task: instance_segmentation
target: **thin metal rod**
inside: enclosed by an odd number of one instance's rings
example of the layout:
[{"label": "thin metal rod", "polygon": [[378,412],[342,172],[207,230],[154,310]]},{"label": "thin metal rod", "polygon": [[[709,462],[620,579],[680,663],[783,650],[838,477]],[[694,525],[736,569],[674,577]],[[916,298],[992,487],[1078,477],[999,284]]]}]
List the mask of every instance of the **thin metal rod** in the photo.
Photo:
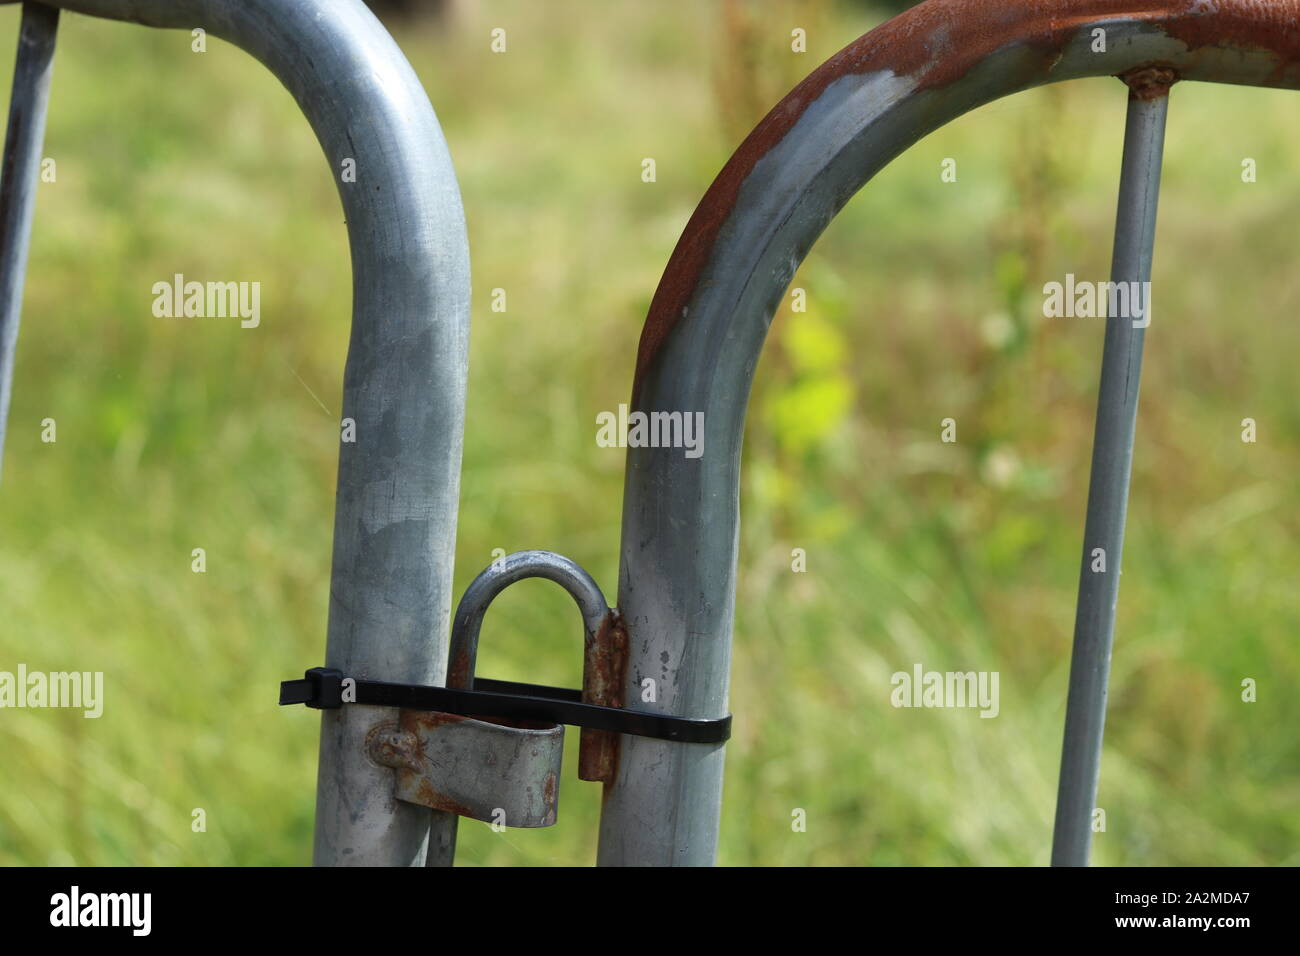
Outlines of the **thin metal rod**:
[{"label": "thin metal rod", "polygon": [[59,10],[36,3],[27,3],[23,6],[0,180],[0,461],[2,465],[25,275],[49,95]]},{"label": "thin metal rod", "polygon": [[1088,864],[1098,779],[1135,431],[1144,336],[1150,317],[1149,287],[1168,98],[1167,82],[1153,96],[1135,86],[1128,104],[1111,277],[1129,291],[1129,308],[1120,315],[1109,314],[1104,343],[1059,786],[1052,860],[1052,865],[1083,866]]}]

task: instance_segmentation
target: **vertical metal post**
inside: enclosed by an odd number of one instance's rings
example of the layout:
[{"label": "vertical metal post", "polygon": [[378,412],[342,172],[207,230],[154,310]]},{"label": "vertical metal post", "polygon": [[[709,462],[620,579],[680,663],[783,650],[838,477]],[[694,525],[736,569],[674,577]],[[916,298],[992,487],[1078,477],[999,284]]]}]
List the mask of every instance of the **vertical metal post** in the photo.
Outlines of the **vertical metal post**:
[{"label": "vertical metal post", "polygon": [[1109,315],[1104,343],[1055,826],[1052,865],[1085,866],[1088,862],[1098,778],[1132,459],[1145,329],[1150,317],[1149,287],[1169,87],[1174,78],[1170,70],[1147,69],[1127,79],[1130,86],[1111,274],[1112,281],[1134,291],[1127,315]]},{"label": "vertical metal post", "polygon": [[27,3],[23,6],[0,180],[0,460],[2,464],[26,266],[49,95],[59,10],[36,3]]}]

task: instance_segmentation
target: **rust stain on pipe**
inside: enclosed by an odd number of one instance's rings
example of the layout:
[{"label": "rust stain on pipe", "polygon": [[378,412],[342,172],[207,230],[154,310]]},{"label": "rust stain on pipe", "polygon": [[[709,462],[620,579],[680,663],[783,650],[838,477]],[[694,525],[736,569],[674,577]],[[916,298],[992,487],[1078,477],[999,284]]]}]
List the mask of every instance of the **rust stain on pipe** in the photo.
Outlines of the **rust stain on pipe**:
[{"label": "rust stain on pipe", "polygon": [[1124,20],[1152,24],[1193,51],[1208,46],[1266,50],[1279,57],[1274,83],[1281,83],[1284,69],[1300,62],[1300,0],[1173,0],[1161,3],[1121,0],[928,0],[868,32],[825,62],[773,108],[744,141],[718,175],[687,224],[653,298],[640,341],[633,393],[688,305],[722,227],[734,209],[741,187],[757,163],[786,136],[811,103],[815,102],[832,82],[844,76],[886,70],[900,76],[915,76],[919,91],[949,86],[995,51],[1017,43],[1041,51],[1049,65],[1080,29],[1104,20]]},{"label": "rust stain on pipe", "polygon": [[472,689],[472,669],[470,657],[467,648],[461,647],[450,662],[445,685],[450,688],[465,689]]},{"label": "rust stain on pipe", "polygon": [[1168,95],[1170,88],[1178,79],[1176,71],[1163,67],[1146,67],[1125,74],[1119,78],[1130,87],[1130,98],[1145,101],[1155,100]]},{"label": "rust stain on pipe", "polygon": [[[624,685],[628,656],[628,635],[617,610],[611,610],[597,630],[585,636],[582,700],[586,703],[619,708],[624,707]],[[578,777],[587,781],[612,783],[616,775],[621,735],[616,732],[582,728],[580,738]]]}]

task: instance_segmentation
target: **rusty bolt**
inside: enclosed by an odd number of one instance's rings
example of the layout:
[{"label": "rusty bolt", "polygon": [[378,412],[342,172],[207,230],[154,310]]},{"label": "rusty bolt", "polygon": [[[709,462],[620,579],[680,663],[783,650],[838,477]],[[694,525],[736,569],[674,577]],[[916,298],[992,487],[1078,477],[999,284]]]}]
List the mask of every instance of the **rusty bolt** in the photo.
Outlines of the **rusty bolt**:
[{"label": "rusty bolt", "polygon": [[1132,97],[1139,100],[1153,100],[1168,95],[1170,87],[1179,79],[1175,70],[1165,67],[1151,66],[1137,69],[1125,74],[1119,78],[1130,87]]}]

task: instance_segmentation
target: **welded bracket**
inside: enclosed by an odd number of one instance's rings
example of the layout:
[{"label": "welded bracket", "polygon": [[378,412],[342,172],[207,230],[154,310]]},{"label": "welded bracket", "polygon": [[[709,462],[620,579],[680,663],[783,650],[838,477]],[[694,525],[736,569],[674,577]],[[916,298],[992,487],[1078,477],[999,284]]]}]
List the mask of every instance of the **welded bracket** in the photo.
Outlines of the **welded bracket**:
[{"label": "welded bracket", "polygon": [[488,720],[430,711],[401,710],[398,723],[376,726],[368,740],[368,752],[377,763],[397,769],[394,795],[397,799],[493,824],[523,828],[545,827],[556,823],[564,733],[564,725],[499,718]]}]

